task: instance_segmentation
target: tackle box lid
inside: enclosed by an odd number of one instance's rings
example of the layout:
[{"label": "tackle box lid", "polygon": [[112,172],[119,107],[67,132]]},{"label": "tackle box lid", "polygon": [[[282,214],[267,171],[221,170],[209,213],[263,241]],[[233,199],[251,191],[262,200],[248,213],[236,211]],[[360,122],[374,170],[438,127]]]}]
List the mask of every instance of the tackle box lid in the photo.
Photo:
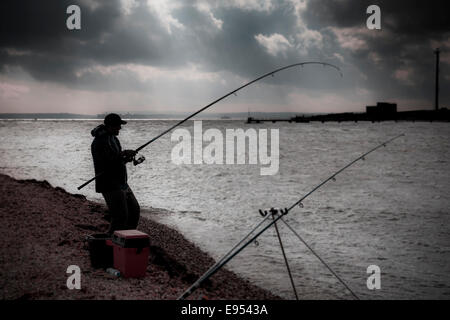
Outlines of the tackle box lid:
[{"label": "tackle box lid", "polygon": [[114,232],[112,242],[115,244],[120,246],[124,248],[140,248],[149,247],[150,243],[148,234],[135,230],[119,230]]},{"label": "tackle box lid", "polygon": [[146,233],[136,230],[116,230],[113,235],[119,238],[131,239],[142,238],[146,238],[150,237]]}]

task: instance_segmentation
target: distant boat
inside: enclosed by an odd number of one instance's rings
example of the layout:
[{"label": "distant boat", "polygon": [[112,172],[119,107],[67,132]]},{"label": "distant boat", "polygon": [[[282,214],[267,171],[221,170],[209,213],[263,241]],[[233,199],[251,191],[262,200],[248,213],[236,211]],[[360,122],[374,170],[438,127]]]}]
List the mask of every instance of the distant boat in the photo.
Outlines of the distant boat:
[{"label": "distant boat", "polygon": [[228,116],[223,116],[219,119],[232,119]]}]

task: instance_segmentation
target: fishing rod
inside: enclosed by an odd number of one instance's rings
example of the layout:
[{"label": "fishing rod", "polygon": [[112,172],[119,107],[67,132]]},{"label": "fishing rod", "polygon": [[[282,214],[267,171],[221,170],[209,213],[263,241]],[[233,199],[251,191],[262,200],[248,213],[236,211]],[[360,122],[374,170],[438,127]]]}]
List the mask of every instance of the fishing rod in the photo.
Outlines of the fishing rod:
[{"label": "fishing rod", "polygon": [[[139,147],[135,150],[134,150],[136,154],[141,150],[150,144],[171,131],[188,120],[229,96],[235,94],[239,91],[252,84],[269,76],[273,76],[277,73],[290,68],[312,64],[316,64],[331,67],[335,69],[340,73],[341,77],[344,77],[339,67],[329,63],[321,62],[311,61],[309,62],[305,62],[292,64],[275,70],[267,73],[255,79],[228,93],[195,112],[184,119],[180,121],[171,127]],[[84,183],[77,188],[79,190],[86,186],[100,176],[104,174],[104,172],[101,172],[94,177]],[[145,160],[144,156],[137,159],[133,158],[133,164],[136,165],[143,162]]]},{"label": "fishing rod", "polygon": [[[397,139],[405,135],[406,134],[401,134],[378,145],[354,160],[339,170],[334,173],[328,178],[319,184],[306,194],[302,198],[289,208],[279,209],[272,208],[269,210],[259,210],[259,213],[265,218],[258,226],[258,227],[269,217],[271,212],[273,218],[277,215],[277,216],[261,230],[238,248],[236,246],[231,250],[217,263],[212,267],[193,284],[181,295],[179,296],[178,300],[186,299],[189,296],[206,280],[212,276],[251,243],[255,241],[259,236],[283,217],[289,213],[294,207],[298,206],[303,207],[302,201],[308,197],[331,180],[335,180],[335,177],[342,172],[360,160],[365,160],[365,157],[371,153]],[[344,283],[347,289],[357,298],[357,297],[349,287]],[[251,233],[255,232],[255,229],[250,233],[243,239],[247,239]],[[339,281],[343,282],[341,278],[337,277]],[[332,271],[333,275],[338,276]],[[320,262],[324,262],[321,258]],[[326,265],[330,270],[330,268]]]}]

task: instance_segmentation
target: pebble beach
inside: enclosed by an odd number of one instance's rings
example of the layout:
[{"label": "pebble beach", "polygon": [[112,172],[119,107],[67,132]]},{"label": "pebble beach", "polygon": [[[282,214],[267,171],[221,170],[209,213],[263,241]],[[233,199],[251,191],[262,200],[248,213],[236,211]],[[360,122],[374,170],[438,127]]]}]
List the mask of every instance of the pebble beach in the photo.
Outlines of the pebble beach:
[{"label": "pebble beach", "polygon": [[[177,231],[147,218],[141,217],[138,229],[150,236],[150,251],[148,267],[144,278],[135,279],[116,277],[107,273],[104,269],[95,269],[91,266],[88,247],[85,240],[87,235],[106,232],[108,228],[107,209],[103,204],[90,201],[82,195],[69,193],[58,187],[54,188],[47,181],[25,180],[16,180],[6,175],[0,174],[0,297],[4,300],[137,300],[172,300],[178,297],[215,262],[211,257],[186,239]],[[223,268],[188,298],[218,300],[224,299],[275,300],[280,298]],[[66,282],[69,276],[66,272],[69,265],[78,265],[81,270],[81,289],[68,289]]]}]

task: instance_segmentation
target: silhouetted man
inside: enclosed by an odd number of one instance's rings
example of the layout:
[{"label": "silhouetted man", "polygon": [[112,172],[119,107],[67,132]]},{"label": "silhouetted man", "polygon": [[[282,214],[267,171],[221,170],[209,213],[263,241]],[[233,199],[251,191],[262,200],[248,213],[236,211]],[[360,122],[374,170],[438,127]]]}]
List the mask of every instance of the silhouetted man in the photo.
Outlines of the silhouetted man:
[{"label": "silhouetted man", "polygon": [[140,207],[132,191],[127,183],[127,176],[126,163],[131,161],[136,153],[134,150],[122,150],[120,143],[117,137],[122,125],[128,123],[121,119],[119,115],[112,113],[106,116],[104,120],[104,124],[98,126],[90,132],[94,138],[91,148],[94,163],[95,175],[102,174],[96,178],[96,192],[102,193],[108,207],[110,213],[111,219],[110,227],[108,233],[112,234],[116,230],[136,229],[139,221],[140,213]]}]

